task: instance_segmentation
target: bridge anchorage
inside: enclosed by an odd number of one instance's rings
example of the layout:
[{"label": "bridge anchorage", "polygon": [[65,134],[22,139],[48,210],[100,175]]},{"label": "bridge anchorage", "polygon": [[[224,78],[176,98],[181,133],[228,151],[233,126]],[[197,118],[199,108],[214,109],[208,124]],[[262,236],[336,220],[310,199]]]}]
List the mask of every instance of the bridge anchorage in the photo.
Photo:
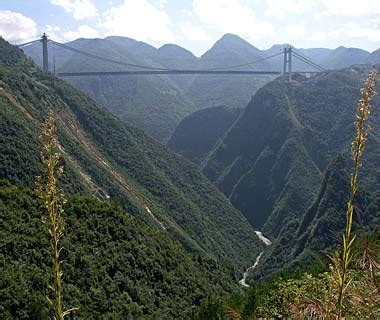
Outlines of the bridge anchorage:
[{"label": "bridge anchorage", "polygon": [[[126,67],[133,68],[133,70],[119,71],[106,71],[100,72],[96,71],[80,72],[62,72],[54,73],[58,76],[65,77],[92,76],[117,75],[150,75],[173,74],[211,74],[218,75],[222,74],[235,75],[283,75],[288,81],[292,81],[292,73],[313,74],[325,71],[325,69],[312,61],[307,57],[290,45],[286,45],[281,52],[257,60],[235,65],[203,69],[177,69],[159,68],[150,66],[134,64],[116,60],[104,57],[88,52],[77,49],[65,44],[60,43],[48,38],[45,32],[41,38],[17,46],[23,47],[36,42],[41,42],[42,46],[42,64],[43,70],[49,72],[49,62],[48,43],[87,57]],[[250,66],[281,55],[283,55],[283,71],[264,70],[262,71],[244,70],[235,70],[240,67]],[[292,71],[293,57],[314,69],[311,71]]]}]

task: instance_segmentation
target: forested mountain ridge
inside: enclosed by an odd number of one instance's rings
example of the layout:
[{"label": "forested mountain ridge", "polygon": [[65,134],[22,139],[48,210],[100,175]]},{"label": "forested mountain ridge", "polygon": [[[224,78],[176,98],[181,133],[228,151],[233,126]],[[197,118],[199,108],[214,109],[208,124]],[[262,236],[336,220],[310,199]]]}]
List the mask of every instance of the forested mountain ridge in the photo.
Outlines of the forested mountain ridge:
[{"label": "forested mountain ridge", "polygon": [[[361,83],[370,66],[358,66],[346,70],[329,72],[307,79],[297,75],[294,81],[288,82],[278,79],[266,85],[258,91],[239,119],[209,156],[203,168],[204,173],[229,197],[233,204],[243,212],[255,228],[259,228],[273,240],[273,245],[266,250],[257,269],[260,276],[276,270],[290,260],[292,251],[297,241],[297,231],[304,216],[317,197],[325,170],[338,153],[349,153],[353,131],[352,127],[355,117],[356,102],[359,96]],[[379,161],[379,130],[374,129],[371,135],[362,175],[368,190],[377,190],[380,182]],[[372,115],[372,127],[380,128],[379,111],[375,107]],[[338,232],[336,224],[331,228]]]},{"label": "forested mountain ridge", "polygon": [[236,265],[245,266],[253,261],[262,246],[247,221],[194,165],[181,157],[174,154],[138,129],[128,125],[119,120],[78,90],[48,73],[43,72],[27,59],[21,51],[1,40],[0,92],[1,110],[1,151],[0,178],[6,178],[12,182],[32,186],[35,177],[39,171],[39,152],[40,146],[38,140],[39,128],[48,110],[52,109],[57,113],[58,121],[59,142],[64,158],[66,173],[64,184],[67,192],[71,193],[94,194],[101,198],[119,199],[121,203],[129,212],[137,215],[151,225],[166,229],[173,237],[179,240],[188,250],[203,251],[213,256],[229,260]]}]

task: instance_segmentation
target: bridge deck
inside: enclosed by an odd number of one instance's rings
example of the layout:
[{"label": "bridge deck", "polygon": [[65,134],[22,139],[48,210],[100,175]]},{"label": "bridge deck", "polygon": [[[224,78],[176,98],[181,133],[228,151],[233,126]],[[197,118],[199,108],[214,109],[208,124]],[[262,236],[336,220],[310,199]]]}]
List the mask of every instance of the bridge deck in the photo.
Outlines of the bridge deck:
[{"label": "bridge deck", "polygon": [[151,71],[141,70],[136,71],[120,71],[98,72],[58,72],[57,75],[60,76],[96,76],[101,75],[99,76],[106,75],[149,75],[172,74],[214,74],[219,75],[217,74],[239,75],[237,74],[244,75],[250,75],[254,74],[258,75],[262,75],[266,74],[271,75],[279,75],[282,73],[278,71],[244,71],[232,70],[228,71],[204,70],[155,70]]}]

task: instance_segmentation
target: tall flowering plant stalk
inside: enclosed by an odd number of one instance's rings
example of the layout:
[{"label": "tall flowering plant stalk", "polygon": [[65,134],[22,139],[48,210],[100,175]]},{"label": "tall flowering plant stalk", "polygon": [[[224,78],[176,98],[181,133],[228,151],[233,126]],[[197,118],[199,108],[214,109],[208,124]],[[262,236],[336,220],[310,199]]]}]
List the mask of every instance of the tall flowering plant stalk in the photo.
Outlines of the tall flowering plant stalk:
[{"label": "tall flowering plant stalk", "polygon": [[63,167],[59,165],[61,155],[58,150],[57,131],[55,118],[52,112],[49,114],[45,121],[40,138],[43,145],[41,153],[41,160],[44,166],[43,174],[37,177],[37,191],[44,204],[44,213],[42,216],[42,222],[46,225],[50,240],[50,249],[52,260],[52,283],[49,287],[53,292],[46,297],[54,313],[54,319],[59,320],[63,320],[65,316],[75,309],[63,310],[62,275],[62,267],[61,252],[63,248],[61,244],[61,240],[64,234],[64,226],[63,207],[67,200],[64,194],[58,187],[58,179],[63,173]]},{"label": "tall flowering plant stalk", "polygon": [[338,292],[337,306],[338,312],[338,319],[341,319],[343,315],[343,304],[345,292],[351,281],[348,277],[348,271],[350,263],[352,259],[352,246],[355,240],[355,235],[352,235],[352,225],[354,209],[353,203],[358,187],[358,180],[359,168],[361,167],[363,154],[371,128],[368,122],[371,110],[371,100],[376,93],[376,86],[377,72],[374,68],[369,74],[368,77],[364,82],[364,86],[361,90],[361,97],[358,102],[358,106],[355,125],[356,131],[355,137],[353,141],[351,150],[354,163],[352,175],[350,181],[350,195],[347,203],[346,220],[345,230],[343,234],[343,244],[339,258],[339,268],[337,268]]}]

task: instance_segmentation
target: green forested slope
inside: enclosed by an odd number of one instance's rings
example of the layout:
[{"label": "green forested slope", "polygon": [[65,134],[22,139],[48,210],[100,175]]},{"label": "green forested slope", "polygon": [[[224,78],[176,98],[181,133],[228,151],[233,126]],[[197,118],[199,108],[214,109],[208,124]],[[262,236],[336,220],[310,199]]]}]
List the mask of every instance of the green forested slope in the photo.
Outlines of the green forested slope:
[{"label": "green forested slope", "polygon": [[[313,257],[330,252],[340,241],[340,235],[345,226],[346,218],[345,220],[346,205],[349,193],[350,165],[350,161],[346,158],[340,155],[329,166],[324,177],[318,197],[313,204],[305,214],[297,232],[297,244],[294,250],[294,256],[297,262],[303,264]],[[376,230],[380,227],[379,194],[371,188],[371,182],[367,178],[362,176],[360,180],[361,184],[355,201],[354,232],[358,233],[359,236],[365,232],[369,232]],[[367,153],[373,150],[366,150]]]},{"label": "green forested slope", "polygon": [[[69,199],[65,214],[66,218],[66,232],[63,245],[64,299],[66,307],[80,307],[74,314],[76,319],[168,319],[189,318],[200,300],[208,296],[222,296],[237,287],[232,266],[224,265],[202,254],[188,254],[178,242],[172,240],[167,233],[156,228],[151,228],[129,215],[118,206],[116,202],[102,202],[92,197],[75,197]],[[0,181],[0,235],[1,239],[0,252],[0,319],[48,319],[48,306],[46,297],[51,279],[48,237],[41,221],[40,202],[31,190]]]},{"label": "green forested slope", "polygon": [[39,171],[39,146],[37,140],[40,125],[49,108],[57,112],[58,117],[59,139],[67,174],[64,183],[68,192],[90,193],[102,198],[120,199],[124,207],[150,224],[163,228],[190,250],[203,251],[213,256],[227,259],[237,265],[245,266],[253,262],[261,246],[256,236],[246,220],[228,201],[200,172],[193,164],[174,154],[139,130],[120,121],[81,92],[62,81],[42,72],[19,51],[2,40],[0,46],[2,60],[0,76],[1,122],[1,154],[4,159],[0,164],[1,178],[31,186],[33,185],[33,178]]},{"label": "green forested slope", "polygon": [[[254,276],[257,279],[277,271],[280,263],[283,268],[290,270],[304,269],[316,262],[326,260],[341,242],[341,237],[346,221],[346,207],[349,194],[349,184],[351,165],[347,156],[339,155],[328,166],[323,178],[318,195],[313,203],[298,222],[293,224],[292,234],[286,236],[282,235],[272,248],[269,248],[264,257],[264,263],[259,265]],[[360,176],[360,186],[355,199],[355,213],[353,223],[353,231],[359,239],[363,239],[369,234],[380,229],[380,201],[378,191],[373,191],[373,186],[366,176]],[[364,172],[369,172],[364,163]],[[371,149],[365,151],[371,154]]]},{"label": "green forested slope", "polygon": [[[329,72],[307,80],[300,77],[290,83],[279,80],[270,83],[259,90],[238,121],[209,157],[203,169],[204,173],[211,178],[238,208],[242,210],[254,227],[262,229],[265,235],[273,240],[273,245],[266,249],[257,269],[259,275],[271,273],[293,259],[291,253],[298,239],[299,225],[318,194],[327,165],[341,152],[348,154],[353,133],[353,123],[355,118],[356,102],[359,96],[361,83],[369,67],[354,68],[338,72]],[[371,115],[373,129],[366,152],[362,174],[368,190],[377,190],[379,185],[379,137],[380,119],[376,107]],[[331,235],[323,235],[325,241],[317,250],[326,249]],[[332,234],[338,232],[341,224],[330,224]],[[307,224],[315,225],[310,220]]]}]

